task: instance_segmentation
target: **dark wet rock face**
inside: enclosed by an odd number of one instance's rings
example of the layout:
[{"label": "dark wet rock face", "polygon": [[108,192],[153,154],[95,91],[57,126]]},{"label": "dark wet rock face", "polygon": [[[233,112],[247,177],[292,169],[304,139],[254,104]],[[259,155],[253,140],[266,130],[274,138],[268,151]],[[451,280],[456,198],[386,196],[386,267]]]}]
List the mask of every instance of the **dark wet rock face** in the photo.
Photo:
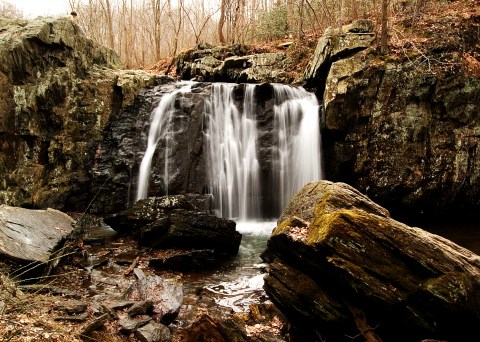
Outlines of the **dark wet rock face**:
[{"label": "dark wet rock face", "polygon": [[480,171],[477,138],[479,129],[480,97],[480,78],[463,68],[457,50],[478,56],[478,18],[473,17],[450,24],[452,36],[457,36],[456,30],[461,28],[462,36],[477,43],[453,47],[448,39],[435,39],[430,42],[425,63],[412,63],[412,59],[400,55],[390,59],[377,54],[374,47],[370,47],[374,38],[368,29],[370,25],[360,25],[344,26],[342,34],[336,29],[329,29],[319,41],[314,57],[303,75],[308,88],[316,90],[318,97],[323,97],[324,115],[322,135],[327,179],[344,182],[352,185],[391,210],[396,215],[411,216],[415,213],[429,218],[442,215],[458,217],[478,208]]},{"label": "dark wet rock face", "polygon": [[[321,336],[327,340],[344,341],[345,337],[361,334],[367,339],[373,337],[388,341],[412,341],[430,338],[441,340],[466,340],[480,322],[479,272],[480,260],[478,256],[448,240],[420,229],[410,227],[392,219],[387,211],[351,187],[345,184],[323,181],[309,184],[294,196],[282,216],[268,243],[263,259],[269,263],[269,274],[265,279],[265,290],[272,300],[296,327],[315,336]],[[370,331],[364,327],[376,327]]]}]

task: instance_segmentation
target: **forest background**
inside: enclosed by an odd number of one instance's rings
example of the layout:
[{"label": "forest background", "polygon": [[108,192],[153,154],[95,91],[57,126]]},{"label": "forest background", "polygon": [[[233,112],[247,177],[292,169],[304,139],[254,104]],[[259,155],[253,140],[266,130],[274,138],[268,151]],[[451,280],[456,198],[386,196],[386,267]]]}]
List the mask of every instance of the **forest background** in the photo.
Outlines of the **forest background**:
[{"label": "forest background", "polygon": [[[311,49],[315,44],[307,44],[321,36],[327,27],[339,27],[361,17],[375,21],[379,47],[386,51],[388,39],[393,34],[387,30],[398,18],[402,18],[402,26],[413,32],[421,16],[425,13],[434,11],[450,1],[441,0],[238,0],[65,0],[77,15],[75,19],[90,38],[117,51],[125,63],[127,68],[136,69],[149,69],[162,60],[173,57],[181,51],[201,43],[220,44],[246,44],[259,46],[269,50],[276,47],[275,43],[279,40],[292,40],[294,50]],[[11,17],[22,17],[22,12],[6,0],[0,0],[0,14]]]}]

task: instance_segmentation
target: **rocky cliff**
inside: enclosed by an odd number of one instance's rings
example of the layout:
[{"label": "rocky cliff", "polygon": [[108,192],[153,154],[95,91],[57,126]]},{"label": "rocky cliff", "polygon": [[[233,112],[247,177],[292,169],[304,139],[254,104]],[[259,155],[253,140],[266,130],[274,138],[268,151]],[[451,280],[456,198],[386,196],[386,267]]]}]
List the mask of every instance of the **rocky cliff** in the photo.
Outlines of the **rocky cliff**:
[{"label": "rocky cliff", "polygon": [[343,33],[332,29],[320,40],[315,56],[305,72],[305,81],[324,101],[323,139],[327,179],[346,182],[366,193],[375,200],[396,212],[423,213],[432,215],[454,213],[461,209],[467,211],[480,206],[480,160],[478,139],[480,131],[480,74],[474,70],[480,65],[480,12],[469,15],[460,14],[442,19],[443,31],[438,32],[438,23],[431,23],[430,38],[422,40],[422,46],[407,40],[393,45],[391,54],[379,54],[372,45],[373,36],[368,33],[369,25],[360,25],[360,29],[351,30],[352,26],[344,27]]},{"label": "rocky cliff", "polygon": [[110,121],[124,108],[130,105],[139,89],[158,83],[158,78],[144,72],[120,70],[124,65],[114,51],[97,45],[83,33],[80,27],[67,18],[40,18],[30,21],[2,18],[0,22],[0,91],[2,95],[0,101],[0,172],[2,176],[0,184],[0,203],[29,207],[51,207],[70,210],[84,210],[98,189],[95,183],[92,169],[99,142],[104,140],[104,132]]}]

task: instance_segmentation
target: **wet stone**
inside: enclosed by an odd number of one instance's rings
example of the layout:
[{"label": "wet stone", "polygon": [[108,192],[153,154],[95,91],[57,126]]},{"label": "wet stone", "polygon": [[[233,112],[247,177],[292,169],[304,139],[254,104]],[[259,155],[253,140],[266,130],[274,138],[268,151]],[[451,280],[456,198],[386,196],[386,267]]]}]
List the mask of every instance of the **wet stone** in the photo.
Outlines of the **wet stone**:
[{"label": "wet stone", "polygon": [[149,267],[160,269],[164,269],[180,271],[187,271],[201,269],[206,269],[218,265],[218,260],[216,260],[215,251],[212,249],[205,249],[201,250],[196,250],[178,251],[174,254],[168,255],[162,257],[149,259]]}]

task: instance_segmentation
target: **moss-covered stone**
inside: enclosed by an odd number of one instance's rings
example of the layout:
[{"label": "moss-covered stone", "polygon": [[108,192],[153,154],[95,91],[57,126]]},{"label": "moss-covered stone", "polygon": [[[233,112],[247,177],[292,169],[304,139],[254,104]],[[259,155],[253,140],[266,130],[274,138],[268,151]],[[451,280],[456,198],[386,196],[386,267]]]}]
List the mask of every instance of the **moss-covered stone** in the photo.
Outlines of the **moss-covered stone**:
[{"label": "moss-covered stone", "polygon": [[[360,319],[377,328],[374,332],[386,341],[411,341],[427,338],[454,340],[466,338],[480,322],[480,257],[450,241],[417,228],[410,227],[391,218],[387,211],[356,190],[345,184],[322,181],[308,184],[293,197],[268,242],[268,247],[262,258],[270,263],[269,274],[265,281],[265,289],[286,316],[304,329],[317,332],[329,339],[341,340],[345,334],[355,335],[356,320]],[[299,227],[308,231],[299,231]],[[327,312],[318,309],[323,307]]]}]

